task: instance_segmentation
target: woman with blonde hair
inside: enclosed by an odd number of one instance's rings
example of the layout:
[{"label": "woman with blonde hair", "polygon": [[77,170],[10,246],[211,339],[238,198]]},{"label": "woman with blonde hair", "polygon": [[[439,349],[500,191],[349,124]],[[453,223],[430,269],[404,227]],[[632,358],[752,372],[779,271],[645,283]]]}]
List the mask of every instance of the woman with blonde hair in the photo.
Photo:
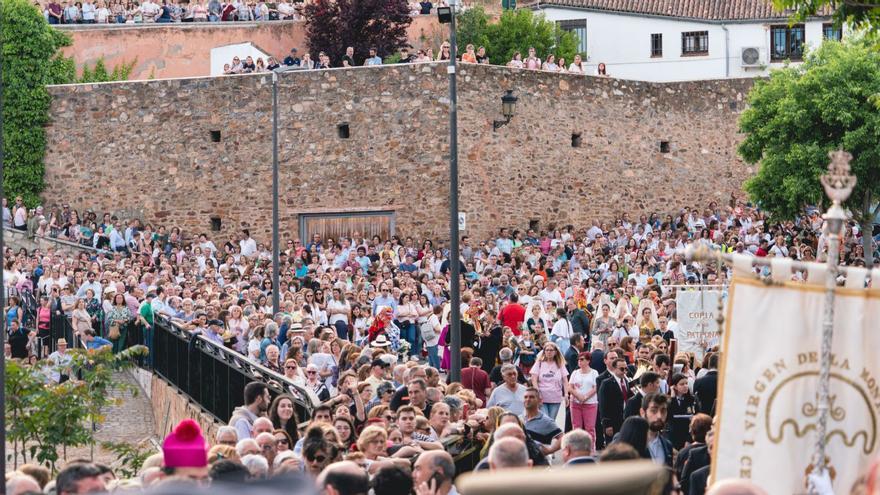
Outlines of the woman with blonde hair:
[{"label": "woman with blonde hair", "polygon": [[582,59],[580,54],[575,54],[574,59],[572,63],[568,69],[569,72],[584,75],[586,70],[582,63]]},{"label": "woman with blonde hair", "polygon": [[568,375],[564,359],[557,345],[552,342],[546,342],[543,346],[543,350],[538,354],[536,362],[530,371],[532,385],[540,391],[542,402],[542,410],[552,419],[556,418],[561,404],[569,392]]},{"label": "woman with blonde hair", "polygon": [[90,316],[86,309],[86,303],[85,299],[78,299],[75,304],[73,313],[72,314],[72,321],[75,332],[80,335],[87,330],[92,330],[92,321]]},{"label": "woman with blonde hair", "polygon": [[374,462],[379,460],[387,455],[387,444],[388,436],[386,430],[380,426],[372,425],[365,428],[358,437],[357,442],[358,451],[364,454],[367,469]]}]

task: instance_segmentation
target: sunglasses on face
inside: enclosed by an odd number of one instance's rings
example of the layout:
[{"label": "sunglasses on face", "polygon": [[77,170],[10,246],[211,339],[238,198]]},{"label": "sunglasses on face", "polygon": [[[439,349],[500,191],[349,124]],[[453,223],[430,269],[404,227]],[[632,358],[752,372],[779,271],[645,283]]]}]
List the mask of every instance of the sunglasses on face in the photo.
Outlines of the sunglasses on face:
[{"label": "sunglasses on face", "polygon": [[276,438],[276,442],[280,444],[289,445],[289,443],[287,439],[283,437],[281,438]]},{"label": "sunglasses on face", "polygon": [[320,454],[319,456],[315,456],[314,458],[309,460],[309,462],[312,462],[323,463],[327,460],[326,456],[322,456]]}]

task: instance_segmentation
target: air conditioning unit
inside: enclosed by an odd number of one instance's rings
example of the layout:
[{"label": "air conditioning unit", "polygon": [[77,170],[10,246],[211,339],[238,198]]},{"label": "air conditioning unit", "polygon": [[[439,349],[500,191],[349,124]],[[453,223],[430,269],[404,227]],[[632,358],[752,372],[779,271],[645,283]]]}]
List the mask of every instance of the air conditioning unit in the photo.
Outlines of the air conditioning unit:
[{"label": "air conditioning unit", "polygon": [[743,47],[741,53],[741,67],[757,67],[762,65],[761,56],[761,52],[759,47]]}]

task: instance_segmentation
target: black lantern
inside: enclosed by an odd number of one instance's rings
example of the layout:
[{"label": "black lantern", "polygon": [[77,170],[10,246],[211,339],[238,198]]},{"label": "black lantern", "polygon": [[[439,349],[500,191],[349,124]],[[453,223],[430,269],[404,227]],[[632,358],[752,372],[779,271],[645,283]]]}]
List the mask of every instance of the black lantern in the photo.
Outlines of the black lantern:
[{"label": "black lantern", "polygon": [[505,120],[499,121],[497,120],[493,121],[493,130],[496,130],[509,123],[512,118],[515,114],[516,105],[518,98],[514,96],[512,90],[506,90],[506,93],[501,97],[502,107],[502,114]]},{"label": "black lantern", "polygon": [[444,24],[450,23],[452,19],[452,7],[437,7],[437,11],[438,19],[439,23]]}]

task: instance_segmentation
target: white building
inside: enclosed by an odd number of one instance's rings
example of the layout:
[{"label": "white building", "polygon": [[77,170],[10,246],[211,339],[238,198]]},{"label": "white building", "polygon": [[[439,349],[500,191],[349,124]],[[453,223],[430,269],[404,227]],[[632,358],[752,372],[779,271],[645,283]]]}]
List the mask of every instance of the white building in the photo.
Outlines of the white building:
[{"label": "white building", "polygon": [[619,78],[650,81],[673,81],[764,76],[772,67],[781,67],[787,59],[796,62],[802,59],[804,46],[816,45],[826,38],[840,39],[840,31],[833,28],[830,14],[810,19],[806,22],[789,26],[789,14],[773,11],[772,0],[540,0],[532,8],[545,14],[546,18],[557,22],[564,29],[575,32],[580,40],[580,51],[587,54],[586,61],[592,73],[600,63],[606,64],[607,74]]}]

